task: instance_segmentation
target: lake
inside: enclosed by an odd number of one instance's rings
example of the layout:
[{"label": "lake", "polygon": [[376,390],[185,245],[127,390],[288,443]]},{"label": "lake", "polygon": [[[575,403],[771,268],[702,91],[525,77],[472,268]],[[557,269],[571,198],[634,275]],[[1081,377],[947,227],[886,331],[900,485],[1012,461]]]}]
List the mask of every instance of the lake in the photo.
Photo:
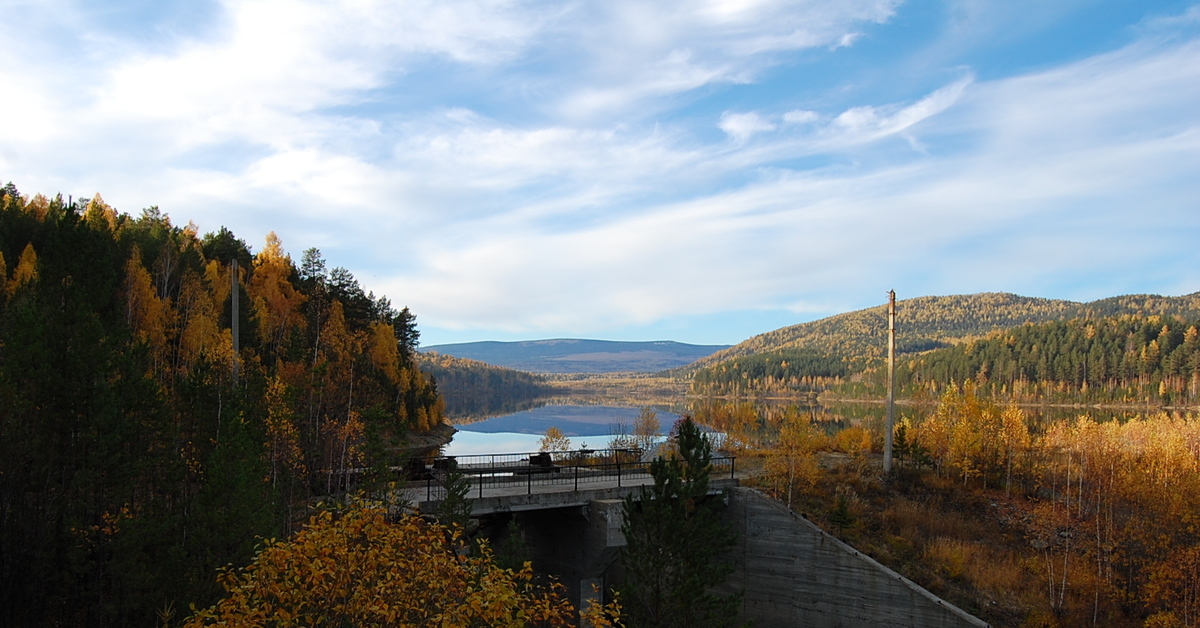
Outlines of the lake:
[{"label": "lake", "polygon": [[[641,407],[578,405],[549,405],[467,424],[455,424],[458,432],[444,450],[445,455],[455,456],[488,453],[520,453],[537,451],[542,437],[548,428],[555,427],[570,439],[574,448],[604,449],[615,435],[631,433],[636,418],[641,414]],[[661,434],[665,434],[680,416],[672,412],[656,408]]]},{"label": "lake", "polygon": [[[573,448],[603,449],[616,435],[629,434],[643,406],[591,405],[560,404],[544,406],[529,410],[494,417],[472,423],[454,424],[459,431],[444,449],[444,454],[454,456],[493,453],[525,453],[537,451],[542,437],[548,428],[557,426],[570,440]],[[843,402],[825,406],[799,405],[802,411],[810,416],[831,435],[848,425],[860,424],[872,429],[881,429],[887,409],[883,403],[853,403]],[[1099,421],[1116,420],[1123,421],[1142,413],[1129,409],[1097,409],[1025,406],[1032,425],[1040,427],[1059,421],[1072,419],[1084,413]],[[660,433],[664,437],[681,414],[665,408],[686,411],[677,404],[652,404],[658,414]],[[754,403],[756,412],[769,416],[798,405],[791,399]],[[925,406],[903,405],[897,406],[897,418],[925,415],[933,411],[933,403]],[[694,406],[690,412],[703,416]]]}]

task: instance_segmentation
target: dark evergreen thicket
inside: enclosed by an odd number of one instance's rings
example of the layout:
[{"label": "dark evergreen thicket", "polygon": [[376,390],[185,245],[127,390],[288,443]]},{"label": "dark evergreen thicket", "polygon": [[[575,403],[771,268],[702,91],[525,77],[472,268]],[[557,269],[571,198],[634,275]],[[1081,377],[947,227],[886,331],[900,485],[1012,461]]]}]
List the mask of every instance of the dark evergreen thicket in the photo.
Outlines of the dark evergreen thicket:
[{"label": "dark evergreen thicket", "polygon": [[620,551],[626,582],[620,597],[627,623],[632,626],[664,628],[670,627],[733,626],[742,601],[740,595],[718,596],[710,589],[724,582],[734,568],[725,555],[736,539],[733,532],[720,521],[721,498],[708,495],[711,466],[711,447],[706,437],[689,417],[677,424],[676,436],[677,456],[656,458],[650,467],[655,485],[642,488],[638,497],[631,495],[625,498],[622,532],[628,544]]},{"label": "dark evergreen thicket", "polygon": [[692,388],[697,391],[713,394],[734,394],[744,391],[770,391],[787,390],[795,392],[820,390],[839,381],[852,372],[859,370],[861,366],[838,356],[818,354],[814,352],[794,349],[784,349],[769,352],[733,358],[714,366],[696,371],[692,377]]},{"label": "dark evergreen thicket", "polygon": [[1126,315],[1117,317],[1087,318],[1018,327],[980,340],[902,361],[897,373],[900,384],[915,389],[929,382],[940,384],[974,379],[981,389],[1000,395],[1116,402],[1195,403],[1200,396],[1200,319],[1185,320],[1171,317]]},{"label": "dark evergreen thicket", "polygon": [[[215,598],[215,570],[229,563],[246,564],[260,538],[286,533],[304,517],[311,497],[346,490],[363,468],[386,469],[395,462],[407,432],[426,430],[441,420],[441,404],[431,380],[418,371],[413,357],[417,336],[413,314],[365,292],[347,270],[326,273],[318,251],[310,250],[298,270],[272,233],[258,255],[226,228],[199,238],[193,226],[177,227],[154,207],[135,218],[118,213],[98,198],[70,205],[61,198],[22,198],[10,183],[0,196],[0,605],[9,625],[151,625],[158,615],[184,615],[190,602],[205,606]],[[231,260],[240,266],[240,378],[232,381]]]}]

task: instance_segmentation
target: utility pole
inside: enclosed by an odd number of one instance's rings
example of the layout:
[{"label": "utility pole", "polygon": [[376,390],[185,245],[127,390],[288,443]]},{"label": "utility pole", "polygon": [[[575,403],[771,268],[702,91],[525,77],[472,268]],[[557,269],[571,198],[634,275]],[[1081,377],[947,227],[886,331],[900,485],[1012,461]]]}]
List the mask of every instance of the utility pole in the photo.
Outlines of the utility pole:
[{"label": "utility pole", "polygon": [[885,434],[884,458],[883,467],[885,473],[890,473],[892,469],[894,422],[894,404],[895,400],[894,393],[895,363],[896,334],[895,321],[896,314],[895,303],[895,291],[890,289],[889,294],[888,315],[888,372],[887,395],[887,412]]},{"label": "utility pole", "polygon": [[239,335],[239,284],[238,280],[239,270],[237,259],[235,257],[231,262],[231,321],[232,343],[232,379],[235,389],[238,383],[240,350]]}]

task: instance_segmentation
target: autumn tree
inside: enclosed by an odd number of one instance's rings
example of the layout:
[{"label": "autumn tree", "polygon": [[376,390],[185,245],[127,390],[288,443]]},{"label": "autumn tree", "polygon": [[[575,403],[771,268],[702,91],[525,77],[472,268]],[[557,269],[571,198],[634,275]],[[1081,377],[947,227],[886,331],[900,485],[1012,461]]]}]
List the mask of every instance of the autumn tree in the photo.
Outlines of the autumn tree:
[{"label": "autumn tree", "polygon": [[561,429],[554,426],[549,426],[539,444],[539,451],[546,452],[561,452],[570,451],[572,446],[569,438],[565,436]]},{"label": "autumn tree", "polygon": [[766,462],[764,470],[769,484],[777,495],[782,496],[790,509],[796,492],[805,490],[814,486],[819,472],[815,452],[824,439],[814,428],[808,418],[802,415],[793,407],[784,415],[778,437],[773,447],[766,450]]},{"label": "autumn tree", "polygon": [[[188,628],[223,625],[254,626],[314,626],[325,625],[409,627],[444,626],[574,626],[578,615],[566,598],[561,585],[538,586],[529,563],[515,572],[498,567],[485,544],[475,556],[460,553],[459,532],[408,514],[390,524],[382,507],[359,503],[337,513],[327,510],[315,515],[305,528],[288,541],[267,541],[248,568],[226,568],[219,577],[227,596],[210,608],[198,611],[183,624]],[[612,614],[620,614],[617,606],[591,609],[584,618],[599,628],[612,626]]]},{"label": "autumn tree", "polygon": [[640,409],[639,415],[635,418],[632,430],[633,442],[636,447],[644,452],[649,452],[658,439],[659,433],[661,428],[657,412],[648,405]]},{"label": "autumn tree", "polygon": [[28,243],[24,248],[11,278],[7,284],[7,291],[10,295],[15,293],[18,289],[37,280],[38,276],[38,263],[37,254],[32,243]]},{"label": "autumn tree", "polygon": [[[339,294],[322,288],[324,269],[312,259],[305,273],[298,272],[274,235],[257,256],[227,228],[199,238],[197,226],[176,227],[157,207],[146,208],[137,219],[116,211],[99,196],[73,203],[61,196],[24,198],[8,185],[0,202],[0,491],[0,609],[17,625],[138,625],[150,623],[165,605],[210,604],[217,594],[210,575],[218,566],[249,560],[257,538],[293,529],[299,512],[323,494],[346,489],[365,475],[356,470],[394,468],[399,444],[408,431],[424,431],[442,420],[443,406],[433,381],[405,354],[402,337],[416,340],[415,316],[393,311],[387,298],[365,294],[347,270],[337,273]],[[240,322],[240,375],[233,385],[232,317]],[[346,318],[342,296],[352,299],[360,314]],[[231,312],[233,289],[241,296],[239,312]],[[240,281],[232,283],[232,261],[240,267]],[[394,327],[396,321],[408,322],[403,334]]]},{"label": "autumn tree", "polygon": [[152,368],[155,373],[161,375],[169,360],[168,332],[173,318],[171,304],[160,298],[156,291],[150,274],[143,265],[139,249],[135,248],[125,267],[125,317],[136,338],[147,344],[150,349],[153,361]]},{"label": "autumn tree", "polygon": [[302,332],[305,322],[300,309],[306,298],[292,285],[290,278],[294,271],[291,259],[284,253],[279,238],[272,232],[267,235],[265,247],[255,258],[253,274],[249,282],[248,290],[258,324],[258,334],[271,355],[278,354],[283,346],[288,334]]}]

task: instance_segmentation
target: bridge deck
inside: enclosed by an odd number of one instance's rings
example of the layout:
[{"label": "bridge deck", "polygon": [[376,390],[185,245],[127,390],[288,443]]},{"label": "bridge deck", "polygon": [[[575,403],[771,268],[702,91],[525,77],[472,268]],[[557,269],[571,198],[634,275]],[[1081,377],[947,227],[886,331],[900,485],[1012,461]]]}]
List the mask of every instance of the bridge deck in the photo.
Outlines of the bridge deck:
[{"label": "bridge deck", "polygon": [[[554,453],[552,459],[544,454],[490,455],[432,459],[424,468],[423,479],[411,481],[401,495],[424,512],[433,512],[446,497],[446,480],[452,473],[460,474],[468,483],[467,498],[471,500],[473,516],[492,513],[580,506],[596,499],[620,499],[644,486],[654,484],[649,472],[650,462],[642,460],[640,453],[627,450],[584,451]],[[715,493],[737,484],[734,459],[730,457],[715,457],[710,478],[711,492]]]}]

